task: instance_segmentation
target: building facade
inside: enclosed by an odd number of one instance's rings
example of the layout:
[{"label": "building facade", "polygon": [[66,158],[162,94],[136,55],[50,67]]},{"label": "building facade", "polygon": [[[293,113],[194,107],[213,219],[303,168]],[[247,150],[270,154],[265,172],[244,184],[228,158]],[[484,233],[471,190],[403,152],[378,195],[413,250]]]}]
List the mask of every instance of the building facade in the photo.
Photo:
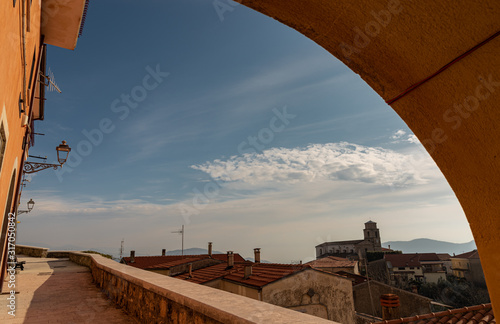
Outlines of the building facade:
[{"label": "building facade", "polygon": [[486,283],[482,267],[480,258],[477,250],[473,250],[462,254],[451,257],[452,269],[453,275],[459,278],[463,278],[468,281],[473,283],[475,285],[486,287]]},{"label": "building facade", "polygon": [[3,283],[9,259],[8,256],[13,254],[14,248],[18,206],[20,201],[20,191],[24,165],[27,158],[29,148],[34,144],[35,122],[44,119],[45,100],[44,95],[47,82],[45,63],[46,59],[46,44],[52,45],[73,50],[83,26],[82,22],[86,6],[86,0],[47,0],[33,1],[22,0],[18,1],[0,1],[0,8],[0,97],[0,210],[2,214],[0,240],[0,287]]},{"label": "building facade", "polygon": [[316,258],[319,259],[329,256],[333,256],[351,259],[360,260],[366,258],[366,252],[381,252],[382,250],[379,230],[377,227],[377,223],[372,221],[365,222],[365,227],[363,230],[364,238],[357,240],[326,242],[316,246]]},{"label": "building facade", "polygon": [[443,265],[443,261],[438,257],[436,253],[416,253],[412,254],[387,254],[383,257],[387,264],[389,271],[391,284],[394,286],[404,288],[411,284],[412,281],[416,281],[424,283],[437,283],[441,280],[446,280],[446,271]]}]

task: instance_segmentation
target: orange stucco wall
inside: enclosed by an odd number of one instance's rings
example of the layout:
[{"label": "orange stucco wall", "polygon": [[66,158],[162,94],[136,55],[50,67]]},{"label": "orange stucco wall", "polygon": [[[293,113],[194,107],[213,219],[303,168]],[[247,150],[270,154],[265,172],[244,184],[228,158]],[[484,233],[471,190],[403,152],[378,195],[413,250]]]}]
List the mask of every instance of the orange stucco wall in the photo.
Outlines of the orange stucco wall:
[{"label": "orange stucco wall", "polygon": [[[19,97],[23,90],[23,71],[22,10],[22,1],[16,1],[16,7],[13,6],[13,1],[0,1],[0,56],[0,110],[1,120],[6,130],[7,135],[4,155],[0,173],[0,209],[1,213],[0,228],[4,226],[6,210],[9,190],[12,175],[15,169],[18,180],[22,175],[21,171],[23,158],[23,140],[26,130],[22,125],[22,116],[30,114],[29,102],[31,95],[31,91],[26,92],[27,105],[26,113],[19,113]],[[29,28],[25,35],[26,75],[26,89],[30,88],[29,81],[33,58],[35,54],[35,68],[38,60],[40,48],[40,1],[32,1],[26,12],[30,19],[26,19],[26,29]],[[2,248],[1,255],[2,264],[0,269],[4,269],[4,252]],[[31,89],[35,89],[33,85],[36,79],[36,74],[34,71]],[[15,192],[17,192],[17,180]]]},{"label": "orange stucco wall", "polygon": [[[329,0],[243,0],[241,3],[281,22],[300,32],[324,48],[356,72],[385,100],[391,100],[412,85],[430,76],[451,61],[500,30],[500,2],[493,0],[461,1],[446,0],[440,1],[364,0],[360,1],[344,0],[333,1]],[[500,108],[500,36],[489,42],[391,105],[424,145],[450,184],[465,212],[477,245],[494,308],[500,310],[500,273],[497,268],[500,263],[500,197],[498,188],[500,183]]]}]

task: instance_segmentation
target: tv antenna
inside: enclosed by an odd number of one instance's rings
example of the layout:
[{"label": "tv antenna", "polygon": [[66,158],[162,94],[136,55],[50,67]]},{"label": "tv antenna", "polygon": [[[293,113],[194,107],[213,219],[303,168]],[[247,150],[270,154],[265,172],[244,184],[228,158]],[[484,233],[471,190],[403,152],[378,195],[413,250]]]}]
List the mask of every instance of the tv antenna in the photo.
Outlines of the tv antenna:
[{"label": "tv antenna", "polygon": [[171,232],[174,233],[182,234],[182,245],[181,254],[183,257],[184,253],[184,226],[183,224],[181,230]]},{"label": "tv antenna", "polygon": [[[53,91],[55,90],[59,93],[61,93],[61,91],[55,82],[54,76],[52,72],[49,67],[47,74],[48,75],[44,75],[41,71],[39,75],[45,79],[45,80],[39,80],[44,84],[44,85],[49,87],[49,91]],[[46,79],[47,83],[45,83],[45,82]]]},{"label": "tv antenna", "polygon": [[124,240],[122,237],[120,251],[119,259],[121,260],[123,256],[124,246]]}]

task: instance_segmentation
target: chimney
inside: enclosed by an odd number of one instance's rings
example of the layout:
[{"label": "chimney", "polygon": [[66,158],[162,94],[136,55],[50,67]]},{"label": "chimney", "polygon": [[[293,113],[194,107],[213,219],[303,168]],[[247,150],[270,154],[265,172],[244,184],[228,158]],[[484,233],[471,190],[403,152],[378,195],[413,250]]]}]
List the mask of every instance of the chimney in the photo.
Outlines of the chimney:
[{"label": "chimney", "polygon": [[393,294],[384,294],[380,296],[380,300],[382,308],[382,316],[383,320],[388,320],[400,318],[399,309],[400,304],[399,302],[399,298],[397,295]]},{"label": "chimney", "polygon": [[390,245],[388,245],[388,249],[390,249]]},{"label": "chimney", "polygon": [[252,274],[252,265],[246,265],[244,268],[244,279],[248,279]]},{"label": "chimney", "polygon": [[162,256],[165,256],[166,254],[166,249],[162,249]]},{"label": "chimney", "polygon": [[212,255],[212,242],[208,242],[208,255],[211,259]]},{"label": "chimney", "polygon": [[254,262],[256,263],[260,263],[260,248],[254,248]]},{"label": "chimney", "polygon": [[192,278],[193,277],[192,272],[192,263],[190,263],[189,262],[188,267],[189,278]]},{"label": "chimney", "polygon": [[135,261],[135,251],[133,250],[131,251],[130,252],[130,263],[134,263]]},{"label": "chimney", "polygon": [[234,256],[233,251],[227,251],[227,259],[228,267],[233,267],[234,265]]}]

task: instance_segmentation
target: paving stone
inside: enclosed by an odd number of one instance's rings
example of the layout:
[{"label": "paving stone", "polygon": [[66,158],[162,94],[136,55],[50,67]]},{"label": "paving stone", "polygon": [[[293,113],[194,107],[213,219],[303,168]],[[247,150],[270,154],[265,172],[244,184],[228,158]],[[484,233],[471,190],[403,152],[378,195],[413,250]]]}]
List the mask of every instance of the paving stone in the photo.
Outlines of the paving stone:
[{"label": "paving stone", "polygon": [[[68,324],[73,323],[77,324],[88,323],[140,323],[133,317],[128,315],[111,301],[92,283],[92,278],[88,268],[74,264],[67,259],[37,258],[18,256],[19,261],[26,261],[25,269],[16,274],[15,290],[20,293],[15,294],[16,308],[15,317],[8,314],[7,299],[9,294],[0,296],[0,323],[49,324],[63,323]],[[9,292],[8,283],[4,281],[3,293]]]}]

